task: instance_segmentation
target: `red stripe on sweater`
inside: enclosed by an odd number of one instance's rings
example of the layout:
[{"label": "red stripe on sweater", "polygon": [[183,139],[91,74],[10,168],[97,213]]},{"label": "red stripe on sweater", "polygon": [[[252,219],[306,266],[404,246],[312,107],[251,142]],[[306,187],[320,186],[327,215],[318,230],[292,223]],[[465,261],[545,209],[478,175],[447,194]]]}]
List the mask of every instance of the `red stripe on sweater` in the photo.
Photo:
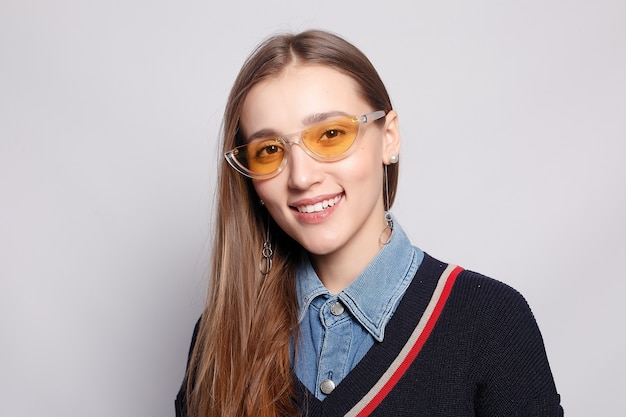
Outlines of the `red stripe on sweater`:
[{"label": "red stripe on sweater", "polygon": [[423,331],[399,367],[381,389],[367,405],[358,413],[357,417],[364,417],[369,415],[382,401],[389,393],[408,369],[418,355],[429,336],[437,321],[445,305],[454,283],[458,275],[464,269],[457,266],[451,273],[434,308],[430,318],[428,320]]}]

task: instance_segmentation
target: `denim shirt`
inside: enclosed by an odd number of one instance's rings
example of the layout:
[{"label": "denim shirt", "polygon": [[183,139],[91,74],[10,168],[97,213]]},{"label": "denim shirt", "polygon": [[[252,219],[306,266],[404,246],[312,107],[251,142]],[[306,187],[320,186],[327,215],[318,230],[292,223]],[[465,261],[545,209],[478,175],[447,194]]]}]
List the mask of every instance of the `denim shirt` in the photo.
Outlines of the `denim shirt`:
[{"label": "denim shirt", "polygon": [[297,290],[299,306],[300,339],[294,366],[297,377],[318,399],[323,400],[344,378],[364,356],[376,341],[381,342],[384,337],[385,328],[423,259],[424,255],[420,249],[412,246],[408,238],[394,218],[394,228],[391,241],[381,249],[372,261],[350,285],[338,294],[334,295],[325,288],[307,259],[297,270]]}]

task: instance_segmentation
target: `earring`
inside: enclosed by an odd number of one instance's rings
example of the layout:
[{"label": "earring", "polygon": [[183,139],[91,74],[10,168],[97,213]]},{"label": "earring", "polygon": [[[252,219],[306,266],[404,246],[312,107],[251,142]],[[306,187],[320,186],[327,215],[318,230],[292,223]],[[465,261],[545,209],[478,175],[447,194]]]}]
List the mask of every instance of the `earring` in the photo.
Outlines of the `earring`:
[{"label": "earring", "polygon": [[[388,244],[392,240],[394,225],[392,216],[389,210],[389,196],[388,173],[388,169],[386,164],[384,167],[384,174],[385,196],[385,216],[386,226],[383,230],[379,236],[379,243],[384,246]],[[389,231],[389,235],[386,240],[383,240],[383,237],[387,231]],[[390,159],[392,162],[394,158],[397,163],[397,155],[392,155]]]},{"label": "earring", "polygon": [[390,163],[393,164],[397,163],[399,159],[399,156],[395,154],[391,154],[393,155],[390,155]]},{"label": "earring", "polygon": [[264,240],[262,251],[262,258],[259,265],[259,269],[262,275],[267,275],[271,271],[273,262],[272,257],[273,259],[273,251],[270,239],[269,229],[270,217],[268,212],[268,217],[265,242]]}]

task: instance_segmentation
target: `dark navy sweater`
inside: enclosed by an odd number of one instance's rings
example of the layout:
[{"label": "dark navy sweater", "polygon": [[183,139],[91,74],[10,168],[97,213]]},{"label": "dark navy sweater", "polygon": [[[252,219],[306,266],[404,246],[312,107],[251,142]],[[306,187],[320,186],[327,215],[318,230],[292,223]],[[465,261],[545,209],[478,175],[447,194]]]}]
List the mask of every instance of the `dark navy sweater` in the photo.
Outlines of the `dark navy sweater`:
[{"label": "dark navy sweater", "polygon": [[[374,345],[359,363],[322,402],[296,380],[301,415],[309,417],[353,416],[498,417],[558,417],[563,415],[541,335],[533,315],[526,301],[517,291],[502,283],[473,272],[452,267],[426,255],[387,327],[384,340]],[[186,416],[182,404],[185,393],[184,382],[176,402],[177,416]]]}]

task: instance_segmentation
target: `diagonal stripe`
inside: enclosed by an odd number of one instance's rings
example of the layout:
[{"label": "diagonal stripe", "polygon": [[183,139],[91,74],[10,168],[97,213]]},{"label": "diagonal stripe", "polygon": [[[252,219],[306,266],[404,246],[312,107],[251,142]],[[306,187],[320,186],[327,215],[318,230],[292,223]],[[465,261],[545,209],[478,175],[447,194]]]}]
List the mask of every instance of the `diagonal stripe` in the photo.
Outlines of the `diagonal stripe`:
[{"label": "diagonal stripe", "polygon": [[446,302],[456,278],[463,268],[449,264],[440,277],[432,296],[419,322],[402,350],[387,370],[370,390],[345,416],[350,417],[364,417],[369,415],[382,401],[398,382],[415,359],[432,331]]}]

